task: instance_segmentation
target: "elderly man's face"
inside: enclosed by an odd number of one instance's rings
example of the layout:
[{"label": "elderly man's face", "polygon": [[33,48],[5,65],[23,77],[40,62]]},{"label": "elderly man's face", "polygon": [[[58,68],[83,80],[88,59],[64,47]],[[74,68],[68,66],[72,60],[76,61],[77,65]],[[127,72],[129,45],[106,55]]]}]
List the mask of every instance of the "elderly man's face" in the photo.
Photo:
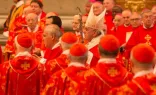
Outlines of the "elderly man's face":
[{"label": "elderly man's face", "polygon": [[109,11],[113,11],[112,10],[114,6],[114,1],[112,0],[104,0],[103,4],[105,8]]},{"label": "elderly man's face", "polygon": [[94,15],[98,16],[99,15],[103,12],[103,5],[101,3],[97,2],[93,4],[93,11]]},{"label": "elderly man's face", "polygon": [[51,37],[50,32],[49,34],[47,29],[45,29],[43,35],[43,41],[46,48],[51,48],[51,43],[53,40],[52,35]]},{"label": "elderly man's face", "polygon": [[79,29],[79,27],[80,23],[78,19],[73,19],[72,26],[72,27],[74,31],[78,31]]},{"label": "elderly man's face", "polygon": [[36,26],[38,22],[37,16],[36,18],[33,14],[33,16],[29,16],[29,14],[26,18],[26,20],[28,27],[32,28],[36,27]]},{"label": "elderly man's face", "polygon": [[84,30],[84,32],[85,40],[90,41],[94,38],[95,32],[95,30],[89,27],[85,27]]},{"label": "elderly man's face", "polygon": [[154,23],[153,19],[153,15],[152,12],[146,12],[148,13],[144,13],[142,17],[143,24],[148,28],[149,27]]},{"label": "elderly man's face", "polygon": [[137,14],[133,14],[130,18],[130,20],[132,27],[136,28],[137,27],[141,25],[141,16]]},{"label": "elderly man's face", "polygon": [[124,24],[126,25],[130,25],[130,21],[131,13],[130,11],[123,11],[122,15],[124,19]]}]

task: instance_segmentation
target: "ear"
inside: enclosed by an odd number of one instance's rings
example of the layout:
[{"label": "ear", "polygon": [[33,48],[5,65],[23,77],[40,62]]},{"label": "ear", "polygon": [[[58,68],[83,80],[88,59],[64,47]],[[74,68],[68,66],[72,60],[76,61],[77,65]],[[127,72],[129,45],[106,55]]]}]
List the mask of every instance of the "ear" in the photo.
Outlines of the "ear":
[{"label": "ear", "polygon": [[97,35],[97,31],[95,30],[94,29],[93,37],[96,37]]},{"label": "ear", "polygon": [[55,38],[55,35],[53,33],[51,36],[52,40],[56,39]]}]

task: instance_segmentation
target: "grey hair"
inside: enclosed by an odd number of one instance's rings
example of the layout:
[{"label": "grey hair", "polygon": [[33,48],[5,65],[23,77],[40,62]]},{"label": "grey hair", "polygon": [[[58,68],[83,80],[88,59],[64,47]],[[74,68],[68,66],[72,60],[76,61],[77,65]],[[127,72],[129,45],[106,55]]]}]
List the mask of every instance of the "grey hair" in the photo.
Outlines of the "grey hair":
[{"label": "grey hair", "polygon": [[51,35],[56,35],[54,36],[58,38],[58,39],[62,36],[62,32],[61,32],[59,27],[58,26],[54,24],[51,24],[45,27],[45,31],[49,31],[47,32]]},{"label": "grey hair", "polygon": [[82,56],[74,56],[70,54],[69,55],[70,61],[73,62],[78,62],[83,63],[87,60],[88,56],[88,52],[87,52]]}]

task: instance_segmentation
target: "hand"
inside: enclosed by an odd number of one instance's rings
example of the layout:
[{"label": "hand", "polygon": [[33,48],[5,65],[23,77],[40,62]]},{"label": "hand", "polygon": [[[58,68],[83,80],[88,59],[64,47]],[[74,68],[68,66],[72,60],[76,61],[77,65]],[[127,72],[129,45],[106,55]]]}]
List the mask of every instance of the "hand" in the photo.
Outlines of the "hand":
[{"label": "hand", "polygon": [[38,61],[42,60],[40,59],[42,58],[35,54],[31,55],[34,56],[32,57]]},{"label": "hand", "polygon": [[35,48],[33,51],[33,53],[39,56],[41,56],[41,49],[39,48]]}]

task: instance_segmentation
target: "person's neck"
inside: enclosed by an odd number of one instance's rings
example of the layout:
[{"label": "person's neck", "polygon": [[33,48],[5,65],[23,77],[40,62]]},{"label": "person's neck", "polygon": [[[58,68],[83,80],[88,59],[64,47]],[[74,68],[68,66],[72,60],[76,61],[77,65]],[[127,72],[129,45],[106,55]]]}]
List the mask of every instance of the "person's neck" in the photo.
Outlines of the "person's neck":
[{"label": "person's neck", "polygon": [[113,59],[117,58],[113,56],[108,56],[102,55],[101,58],[107,58],[112,59],[115,58]]},{"label": "person's neck", "polygon": [[57,43],[57,41],[54,41],[49,48],[52,49]]},{"label": "person's neck", "polygon": [[124,24],[125,28],[126,27],[130,26],[130,24]]},{"label": "person's neck", "polygon": [[34,31],[36,27],[36,26],[32,27],[28,27],[32,30],[30,31]]},{"label": "person's neck", "polygon": [[137,67],[139,68],[134,68],[133,71],[134,74],[136,74],[141,71],[148,71],[152,69],[150,68],[141,68]]},{"label": "person's neck", "polygon": [[152,25],[145,25],[145,28],[149,29]]},{"label": "person's neck", "polygon": [[17,55],[17,54],[26,52],[30,53],[30,51],[22,50],[16,50],[15,54]]}]

